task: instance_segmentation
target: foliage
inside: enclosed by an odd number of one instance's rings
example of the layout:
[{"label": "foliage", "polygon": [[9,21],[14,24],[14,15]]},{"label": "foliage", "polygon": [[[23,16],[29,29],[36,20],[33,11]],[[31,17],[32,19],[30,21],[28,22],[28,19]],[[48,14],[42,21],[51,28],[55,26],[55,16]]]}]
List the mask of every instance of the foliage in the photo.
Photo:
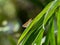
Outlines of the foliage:
[{"label": "foliage", "polygon": [[[59,17],[60,17],[60,7],[59,6],[60,6],[60,1],[58,0],[51,1],[33,20],[31,23],[24,31],[20,37],[18,41],[18,44],[17,45],[26,45],[27,44],[27,45],[41,45],[41,42],[42,42],[42,45],[49,45],[50,44],[50,45],[56,45],[57,44],[57,45],[60,45],[60,35],[59,34],[60,34],[60,24],[59,23],[60,23],[60,18]],[[46,37],[45,42],[42,42],[42,40],[44,36]],[[57,32],[56,32],[55,26],[57,27]],[[54,25],[56,21],[57,22],[57,25]],[[57,38],[55,38],[55,35]],[[41,20],[42,18],[43,20]],[[56,39],[58,40],[56,41]],[[56,11],[56,10],[58,10]],[[45,33],[47,33],[45,34]],[[56,35],[57,35],[57,36]]]},{"label": "foliage", "polygon": [[[60,45],[60,0],[0,0],[0,45]],[[28,18],[30,18],[31,17],[33,19],[29,26],[24,30],[25,29],[21,27],[23,26],[20,26],[28,20]],[[39,15],[36,15],[37,14]]]}]

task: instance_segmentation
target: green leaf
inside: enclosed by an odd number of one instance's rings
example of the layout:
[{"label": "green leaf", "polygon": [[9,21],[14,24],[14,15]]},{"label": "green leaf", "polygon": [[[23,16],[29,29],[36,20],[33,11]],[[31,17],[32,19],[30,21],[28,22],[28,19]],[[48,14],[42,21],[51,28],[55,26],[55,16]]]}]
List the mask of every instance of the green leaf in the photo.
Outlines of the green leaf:
[{"label": "green leaf", "polygon": [[25,43],[24,45],[29,44],[27,45],[31,45],[34,40],[36,37],[39,31],[38,29],[36,30],[30,35],[28,39]]},{"label": "green leaf", "polygon": [[43,10],[42,12],[37,15],[39,16],[36,16],[36,17],[31,23],[25,30],[22,34],[18,41],[18,45],[26,35],[30,30],[33,26],[34,25],[37,23],[46,12],[49,8],[49,6],[50,6],[52,2],[50,2]]},{"label": "green leaf", "polygon": [[33,41],[32,45],[40,45],[41,43],[41,42],[43,35],[44,30],[42,29],[41,29],[38,34],[34,41]]},{"label": "green leaf", "polygon": [[45,41],[43,45],[48,45],[49,43],[50,35],[51,31],[52,21],[52,19],[53,21],[52,16],[48,23],[49,24],[48,31],[47,32]]},{"label": "green leaf", "polygon": [[43,24],[44,26],[50,18],[52,16],[56,9],[59,5],[59,1],[53,1],[53,2],[47,12],[45,16],[45,18]]},{"label": "green leaf", "polygon": [[50,21],[49,19],[50,26],[47,33],[46,38],[44,45],[49,45],[49,41],[50,43],[50,45],[56,45],[55,40],[54,28],[54,22],[52,16]]},{"label": "green leaf", "polygon": [[57,21],[58,30],[57,37],[57,45],[60,45],[60,6],[57,12],[56,11]]},{"label": "green leaf", "polygon": [[[37,23],[32,27],[34,28],[31,28],[31,29],[28,33],[24,38],[25,39],[23,39],[21,44],[24,45],[29,44],[27,45],[31,45],[31,44],[34,40],[38,33],[40,28],[42,27],[42,23],[43,23],[44,16],[40,19],[42,20],[37,21],[39,22]],[[33,39],[33,37],[34,37],[34,38]]]},{"label": "green leaf", "polygon": [[54,28],[54,21],[52,21],[50,33],[50,45],[56,45],[55,39]]}]

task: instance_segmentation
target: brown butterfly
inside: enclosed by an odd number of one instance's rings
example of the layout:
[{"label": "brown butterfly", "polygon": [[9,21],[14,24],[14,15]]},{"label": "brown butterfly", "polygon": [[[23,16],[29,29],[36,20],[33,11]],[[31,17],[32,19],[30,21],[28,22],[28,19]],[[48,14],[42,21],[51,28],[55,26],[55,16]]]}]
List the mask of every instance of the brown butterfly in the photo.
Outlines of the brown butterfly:
[{"label": "brown butterfly", "polygon": [[21,26],[25,28],[26,28],[26,26],[27,28],[32,21],[32,18],[30,19],[25,23]]}]

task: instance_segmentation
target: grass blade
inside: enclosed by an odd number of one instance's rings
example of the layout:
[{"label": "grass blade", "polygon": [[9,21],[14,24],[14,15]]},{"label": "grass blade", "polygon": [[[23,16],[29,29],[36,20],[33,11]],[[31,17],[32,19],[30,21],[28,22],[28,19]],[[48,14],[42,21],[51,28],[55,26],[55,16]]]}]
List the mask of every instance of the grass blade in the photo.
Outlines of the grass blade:
[{"label": "grass blade", "polygon": [[44,30],[42,29],[41,29],[38,34],[36,38],[32,44],[33,45],[40,45],[43,35]]},{"label": "grass blade", "polygon": [[52,2],[48,4],[43,10],[39,15],[38,13],[38,15],[31,23],[25,30],[22,34],[18,41],[18,44],[16,45],[20,45],[19,44],[22,40],[32,27],[33,25],[37,23],[46,12],[49,8],[49,6],[50,6]]},{"label": "grass blade", "polygon": [[58,28],[57,39],[57,45],[60,45],[60,6],[56,14],[57,16],[57,24]]},{"label": "grass blade", "polygon": [[51,20],[47,23],[49,24],[48,31],[47,32],[45,41],[43,45],[49,45],[49,42],[51,30],[52,23],[51,23],[53,19],[51,17]]},{"label": "grass blade", "polygon": [[57,1],[53,1],[53,2],[47,12],[45,16],[45,18],[43,24],[44,26],[46,24],[49,19],[53,14],[56,9],[59,5],[59,2]]},{"label": "grass blade", "polygon": [[[33,29],[32,27],[28,34],[23,38],[26,39],[21,41],[23,41],[22,44],[23,45],[27,44],[30,45],[33,41],[38,33],[40,28],[42,27],[42,23],[43,23],[44,16],[40,19],[42,20],[37,21],[39,22],[37,23],[33,26]],[[33,37],[34,37],[34,38],[33,39]],[[31,41],[30,42],[30,40],[31,40]]]},{"label": "grass blade", "polygon": [[50,35],[50,45],[56,45],[55,39],[54,28],[54,21],[52,21],[52,23]]}]

